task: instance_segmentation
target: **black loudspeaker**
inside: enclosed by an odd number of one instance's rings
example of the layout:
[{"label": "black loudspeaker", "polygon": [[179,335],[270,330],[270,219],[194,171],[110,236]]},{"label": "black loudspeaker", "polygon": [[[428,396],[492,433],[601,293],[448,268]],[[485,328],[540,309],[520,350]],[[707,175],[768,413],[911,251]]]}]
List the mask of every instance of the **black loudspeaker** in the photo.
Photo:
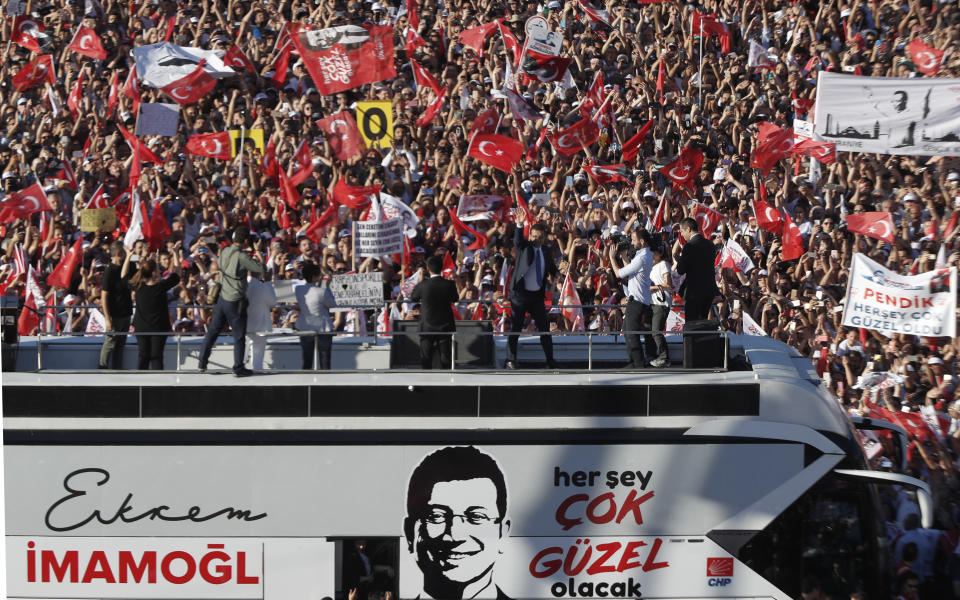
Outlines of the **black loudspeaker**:
[{"label": "black loudspeaker", "polygon": [[[18,297],[15,295],[0,297],[0,338],[4,344],[17,344],[19,340],[17,320],[18,318]],[[24,310],[30,310],[25,308]]]},{"label": "black loudspeaker", "polygon": [[[724,355],[727,339],[720,330],[720,322],[715,320],[695,320],[686,322],[684,329],[683,344],[683,367],[694,369],[724,368]],[[689,333],[691,332],[706,332],[704,333]]]},{"label": "black loudspeaker", "polygon": [[[494,347],[493,336],[487,334],[492,332],[493,322],[489,320],[480,321],[470,320],[457,320],[456,325],[456,335],[453,349],[457,368],[465,367],[487,369],[494,369]],[[391,342],[390,355],[390,368],[421,369],[419,342],[419,336],[414,334],[419,330],[419,322],[414,320],[394,321],[394,331],[400,333],[410,332],[415,335],[394,335]]]}]

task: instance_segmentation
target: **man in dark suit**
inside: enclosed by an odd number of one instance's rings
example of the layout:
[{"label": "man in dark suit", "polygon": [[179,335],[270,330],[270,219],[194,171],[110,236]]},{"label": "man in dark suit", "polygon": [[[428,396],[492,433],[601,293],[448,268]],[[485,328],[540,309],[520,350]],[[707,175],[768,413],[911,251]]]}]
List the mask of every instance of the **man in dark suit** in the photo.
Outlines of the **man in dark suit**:
[{"label": "man in dark suit", "polygon": [[430,335],[423,332],[454,332],[456,326],[451,304],[459,299],[455,282],[442,278],[443,258],[435,255],[427,259],[426,263],[430,276],[415,287],[411,297],[412,302],[421,302],[419,331],[422,369],[449,368],[451,360],[451,336]]},{"label": "man in dark suit", "polygon": [[[548,278],[558,273],[550,251],[542,248],[548,234],[545,225],[538,223],[531,226],[528,240],[523,235],[522,224],[518,223],[514,235],[515,256],[516,262],[510,282],[511,322],[511,332],[518,332],[523,329],[526,313],[531,315],[539,332],[549,332],[549,326],[544,303],[545,291]],[[540,337],[548,368],[559,368],[553,357],[552,337],[547,333],[543,333]],[[505,365],[507,369],[516,369],[516,357],[518,341],[516,334],[508,337],[508,353]]]},{"label": "man in dark suit", "polygon": [[677,262],[677,273],[686,276],[679,290],[684,299],[685,321],[708,319],[710,309],[718,290],[715,279],[715,263],[716,249],[712,242],[700,235],[697,220],[687,217],[679,222],[680,234],[685,242]]}]

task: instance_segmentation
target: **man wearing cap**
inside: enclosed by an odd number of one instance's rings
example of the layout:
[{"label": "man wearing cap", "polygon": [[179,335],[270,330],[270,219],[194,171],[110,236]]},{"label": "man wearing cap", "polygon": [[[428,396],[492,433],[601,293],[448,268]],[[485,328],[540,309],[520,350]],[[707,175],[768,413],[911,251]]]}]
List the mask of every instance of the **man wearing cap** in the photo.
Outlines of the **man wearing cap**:
[{"label": "man wearing cap", "polygon": [[213,345],[220,333],[229,322],[234,340],[234,357],[233,372],[236,377],[246,377],[252,375],[252,371],[244,367],[245,341],[247,322],[247,272],[262,273],[266,267],[260,262],[249,257],[244,251],[249,245],[249,229],[245,226],[240,226],[234,232],[231,245],[225,248],[221,253],[218,261],[221,278],[221,290],[215,306],[211,321],[201,349],[199,368],[202,373],[206,371]]},{"label": "man wearing cap", "polygon": [[456,326],[451,304],[460,299],[455,282],[442,278],[443,260],[438,254],[427,258],[426,265],[430,275],[415,287],[411,296],[412,301],[421,303],[419,330],[421,364],[423,369],[449,368],[451,361],[451,337],[446,335],[430,335],[426,332],[455,332]]},{"label": "man wearing cap", "polygon": [[[523,225],[518,221],[515,228],[514,239],[516,265],[513,270],[510,286],[511,318],[511,332],[518,332],[523,329],[527,312],[531,315],[539,332],[550,331],[544,303],[546,285],[548,276],[556,276],[557,268],[549,251],[542,249],[547,236],[547,227],[541,223],[537,223],[530,227],[529,240],[523,236]],[[548,368],[554,369],[558,367],[553,355],[552,337],[548,334],[542,333],[540,339]],[[507,359],[504,364],[507,369],[515,369],[518,339],[516,335],[509,335],[508,341]]]}]

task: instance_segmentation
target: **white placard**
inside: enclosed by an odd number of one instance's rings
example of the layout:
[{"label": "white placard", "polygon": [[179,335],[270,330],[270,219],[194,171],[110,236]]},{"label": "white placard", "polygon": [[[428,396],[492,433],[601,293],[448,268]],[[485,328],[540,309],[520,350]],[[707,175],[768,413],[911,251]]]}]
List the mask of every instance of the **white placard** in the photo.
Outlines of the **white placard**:
[{"label": "white placard", "polygon": [[860,253],[854,253],[842,322],[843,326],[860,327],[874,330],[886,335],[896,333],[935,337],[956,337],[956,269],[951,267],[913,276],[903,276],[891,271]]},{"label": "white placard", "polygon": [[139,114],[136,125],[136,135],[157,135],[169,137],[177,136],[179,121],[179,105],[166,103],[140,103]]},{"label": "white placard", "polygon": [[821,71],[818,77],[814,130],[819,139],[835,143],[837,151],[847,151],[902,155],[960,155],[960,104],[957,100],[957,91],[960,87],[960,79],[946,78],[889,78],[857,76]]},{"label": "white placard", "polygon": [[368,221],[355,223],[355,253],[361,257],[378,257],[401,252],[403,248],[403,224],[401,218],[394,218],[383,221],[376,222]]},{"label": "white placard", "polygon": [[383,294],[383,275],[379,272],[371,272],[369,273],[361,273],[336,275],[331,278],[330,287],[338,307],[382,307],[384,303]]}]

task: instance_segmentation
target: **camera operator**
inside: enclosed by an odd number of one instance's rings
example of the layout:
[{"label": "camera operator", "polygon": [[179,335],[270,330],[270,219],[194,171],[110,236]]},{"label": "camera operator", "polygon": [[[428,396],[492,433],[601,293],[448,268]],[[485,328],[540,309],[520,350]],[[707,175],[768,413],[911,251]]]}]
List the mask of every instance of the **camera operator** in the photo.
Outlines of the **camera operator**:
[{"label": "camera operator", "polygon": [[[650,234],[644,229],[638,226],[633,229],[629,243],[621,236],[610,246],[609,255],[612,270],[618,278],[625,281],[624,290],[629,299],[626,310],[623,327],[623,331],[648,331],[652,330],[651,284],[650,275],[653,264],[653,257],[650,248]],[[626,334],[625,337],[631,368],[641,368],[645,366],[644,351],[639,334]],[[651,335],[644,335],[647,356],[656,356],[656,348]],[[651,366],[660,367],[666,366],[666,361],[659,357],[651,361]]]},{"label": "camera operator", "polygon": [[232,244],[224,249],[220,254],[218,262],[221,275],[221,290],[215,306],[211,322],[202,346],[199,367],[202,373],[206,370],[212,347],[223,328],[229,323],[234,339],[234,357],[233,372],[236,377],[247,377],[253,373],[244,366],[244,352],[247,318],[247,272],[262,273],[265,269],[264,264],[251,258],[245,252],[250,243],[249,228],[240,225],[234,232]]}]

